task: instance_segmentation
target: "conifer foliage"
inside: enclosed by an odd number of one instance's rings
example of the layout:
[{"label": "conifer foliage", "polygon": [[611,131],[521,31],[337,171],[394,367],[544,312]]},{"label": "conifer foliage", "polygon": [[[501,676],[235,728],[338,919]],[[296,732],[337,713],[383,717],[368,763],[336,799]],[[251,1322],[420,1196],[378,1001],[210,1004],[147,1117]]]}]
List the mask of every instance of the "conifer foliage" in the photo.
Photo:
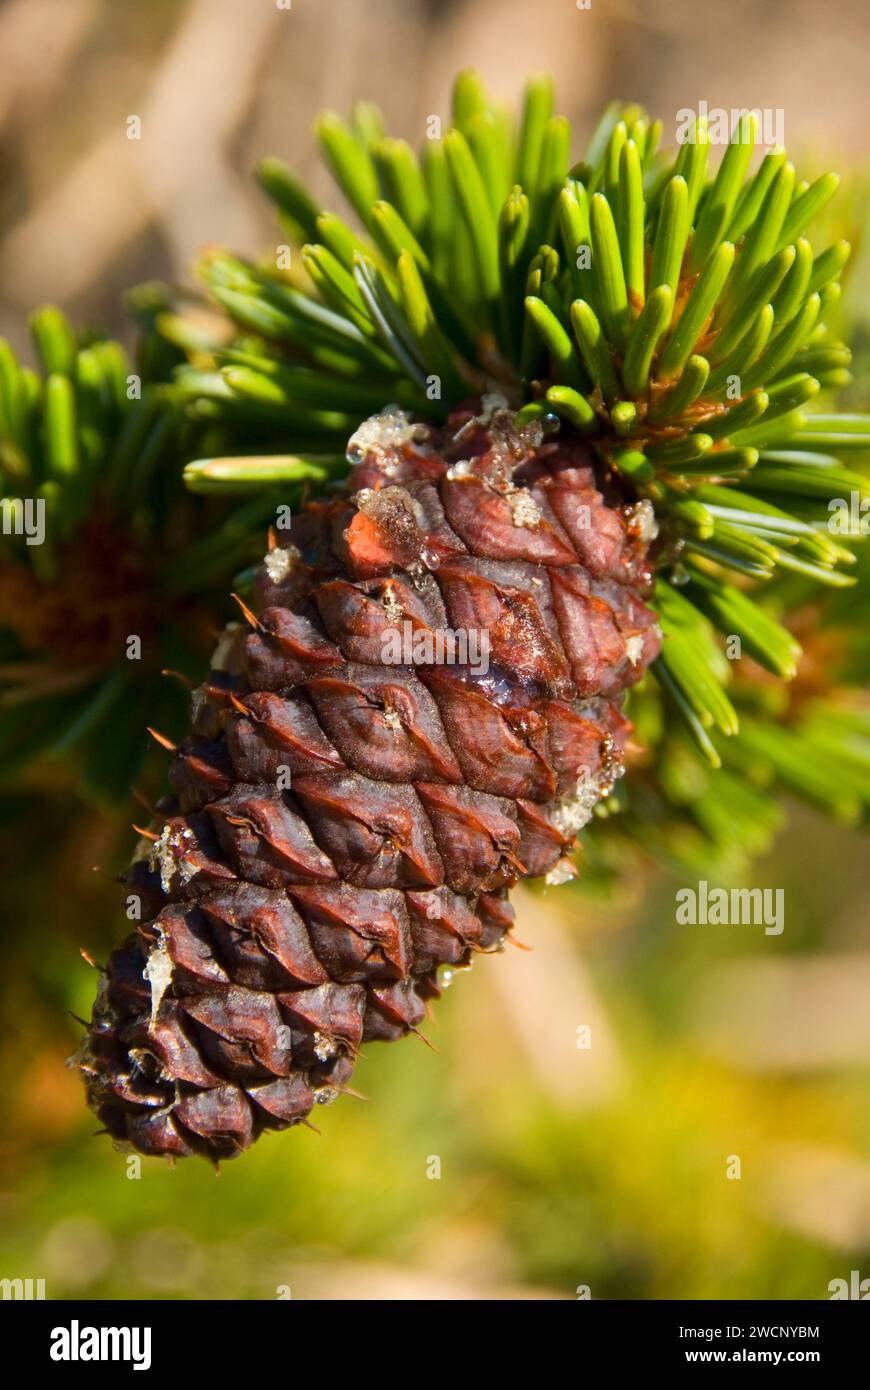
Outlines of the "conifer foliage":
[{"label": "conifer foliage", "polygon": [[[263,495],[283,487],[305,503],[272,545],[193,700],[193,731],[174,753],[170,795],[145,835],[129,879],[146,919],[110,959],[80,1060],[92,1103],[109,1133],[149,1154],[235,1156],[266,1129],[290,1126],[344,1089],[362,1043],[418,1032],[441,969],[498,947],[510,929],[509,886],[523,875],[570,878],[576,836],[594,816],[592,859],[630,841],[684,860],[760,840],[776,812],[758,780],[788,785],[852,820],[865,813],[870,785],[867,710],[829,688],[777,706],[768,695],[801,673],[800,616],[824,591],[861,593],[854,538],[828,525],[840,501],[867,495],[859,457],[870,445],[870,419],[826,408],[823,397],[847,381],[849,353],[828,330],[849,248],[842,242],[815,252],[805,230],[837,188],[832,174],[805,185],[778,148],[751,169],[756,132],[747,114],[715,168],[704,123],[673,153],[661,148],[662,127],[634,106],[609,108],[579,162],[547,81],[530,84],[516,130],[468,73],[456,82],[452,128],[417,154],[386,134],[373,107],[319,121],[319,141],[356,223],[321,209],[280,161],[265,161],[259,174],[298,250],[286,271],[210,250],[201,274],[227,322],[212,342],[173,320],[173,339],[191,351],[172,388],[221,448],[184,469],[191,492]],[[412,655],[386,640],[407,629],[411,638],[472,629],[487,636],[488,668]],[[623,779],[630,737],[642,761]],[[666,825],[693,832],[669,844]]]}]

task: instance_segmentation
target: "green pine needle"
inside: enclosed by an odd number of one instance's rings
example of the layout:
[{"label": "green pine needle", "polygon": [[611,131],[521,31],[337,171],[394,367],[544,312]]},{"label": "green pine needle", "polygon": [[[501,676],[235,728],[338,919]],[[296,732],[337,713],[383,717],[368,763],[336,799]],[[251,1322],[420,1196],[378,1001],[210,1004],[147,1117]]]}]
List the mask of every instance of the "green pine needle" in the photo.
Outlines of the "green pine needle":
[{"label": "green pine needle", "polygon": [[[592,449],[630,499],[649,498],[668,542],[661,554],[658,596],[665,635],[660,684],[679,705],[709,756],[709,728],[732,735],[738,718],[723,689],[729,670],[718,661],[715,629],[727,621],[760,663],[784,678],[794,670],[790,638],[736,586],[784,572],[826,585],[846,584],[851,550],[824,533],[829,504],[864,487],[857,472],[818,460],[870,447],[870,418],[813,412],[818,393],[848,379],[849,352],[831,336],[829,326],[849,248],[844,241],[814,253],[806,229],[837,190],[834,173],[800,185],[783,149],[769,150],[750,175],[757,123],[744,113],[718,167],[703,123],[674,154],[658,150],[662,130],[639,107],[614,103],[604,114],[578,163],[547,78],[530,82],[515,133],[474,74],[463,73],[454,87],[453,128],[423,143],[419,160],[407,143],[386,136],[374,111],[364,107],[349,126],[330,113],[318,122],[320,148],[361,228],[356,233],[318,206],[278,160],[260,165],[259,180],[304,244],[300,269],[282,276],[213,252],[202,267],[210,292],[247,338],[249,359],[233,362],[233,348],[213,353],[215,373],[181,372],[190,408],[223,425],[234,449],[188,467],[190,487],[257,488],[282,477],[334,477],[353,416],[394,399],[434,421],[480,390],[501,389],[515,407],[543,402]],[[47,320],[38,330],[45,361],[62,360],[66,345]],[[13,423],[20,409],[0,362],[0,399]],[[691,567],[690,586],[678,595],[670,579],[685,579],[677,539]],[[263,440],[265,457],[258,464],[232,456]],[[275,457],[281,417],[294,454]],[[68,472],[71,460],[59,450],[54,474]],[[687,613],[699,619],[688,641]],[[315,373],[319,391],[305,392]]]}]

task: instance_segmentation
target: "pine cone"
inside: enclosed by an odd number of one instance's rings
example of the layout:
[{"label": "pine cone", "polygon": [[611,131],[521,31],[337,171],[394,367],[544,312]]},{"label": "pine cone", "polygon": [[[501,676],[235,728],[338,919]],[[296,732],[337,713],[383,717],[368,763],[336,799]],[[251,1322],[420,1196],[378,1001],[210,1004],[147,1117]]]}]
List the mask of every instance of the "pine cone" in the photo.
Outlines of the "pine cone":
[{"label": "pine cone", "polygon": [[193,736],[175,753],[163,828],[129,875],[152,917],[110,957],[82,1055],[91,1104],[110,1134],[147,1154],[225,1158],[241,1153],[263,1130],[286,1128],[345,1088],[361,1043],[415,1032],[438,989],[438,969],[499,948],[513,921],[507,890],[522,875],[569,877],[572,839],[620,773],[629,725],[619,710],[622,695],[658,653],[656,617],[640,598],[650,584],[651,507],[624,501],[585,445],[514,416],[498,397],[485,397],[480,408],[455,411],[444,430],[416,424],[396,408],[364,424],[350,443],[357,466],[347,492],[294,518],[289,545],[271,550],[258,576],[256,609],[225,631],[209,678],[193,697]]}]

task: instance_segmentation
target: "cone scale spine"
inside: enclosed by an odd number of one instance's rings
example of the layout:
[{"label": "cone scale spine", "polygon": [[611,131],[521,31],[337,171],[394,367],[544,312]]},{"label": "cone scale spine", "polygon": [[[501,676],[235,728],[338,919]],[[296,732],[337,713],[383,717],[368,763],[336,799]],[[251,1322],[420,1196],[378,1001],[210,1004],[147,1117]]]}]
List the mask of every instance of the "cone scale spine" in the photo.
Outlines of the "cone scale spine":
[{"label": "cone scale spine", "polygon": [[[293,521],[288,544],[270,550],[258,575],[256,604],[223,634],[210,675],[193,697],[193,734],[175,753],[170,776],[173,793],[128,877],[149,918],[110,958],[79,1061],[91,1103],[112,1138],[147,1154],[227,1158],[244,1151],[262,1132],[306,1121],[311,1109],[345,1090],[361,1045],[417,1031],[439,990],[438,971],[500,948],[513,923],[507,890],[523,875],[565,879],[575,835],[620,774],[630,726],[619,711],[624,691],[639,679],[661,645],[655,615],[642,599],[650,586],[651,511],[619,494],[587,448],[554,420],[523,422],[495,395],[456,410],[443,430],[417,423],[395,408],[365,423],[348,446],[356,467],[342,496],[309,506]],[[476,665],[439,662],[438,633],[477,633],[488,661]],[[401,631],[404,665],[384,664]]]}]

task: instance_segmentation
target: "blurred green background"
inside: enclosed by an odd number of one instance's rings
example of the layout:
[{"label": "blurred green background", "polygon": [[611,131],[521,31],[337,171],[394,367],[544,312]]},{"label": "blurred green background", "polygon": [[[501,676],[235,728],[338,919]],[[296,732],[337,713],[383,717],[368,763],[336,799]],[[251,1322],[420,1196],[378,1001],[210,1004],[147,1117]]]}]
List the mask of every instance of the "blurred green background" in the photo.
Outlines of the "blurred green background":
[{"label": "blurred green background", "polygon": [[[94,1129],[76,1072],[63,1068],[90,1011],[95,980],[78,947],[103,960],[124,926],[115,874],[131,848],[135,801],[118,816],[80,808],[76,788],[48,769],[39,783],[0,800],[2,880],[0,1277],[45,1278],[49,1298],[300,1298],[574,1298],[587,1285],[593,1298],[827,1298],[829,1280],[870,1273],[870,969],[867,842],[798,808],[750,883],[785,890],[786,931],[776,938],[755,927],[677,926],[673,913],[677,880],[648,865],[606,905],[573,886],[519,895],[517,947],[456,976],[426,1031],[438,1054],[412,1038],[399,1047],[370,1045],[354,1081],[369,1099],[347,1099],[315,1116],[322,1131],[271,1136],[215,1177],[204,1164],[143,1164],[140,1178]],[[373,96],[412,139],[428,111],[443,111],[455,67],[477,64],[498,95],[514,95],[529,63],[555,71],[563,109],[584,127],[603,100],[635,95],[666,117],[686,103],[783,106],[789,147],[812,168],[826,157],[857,178],[869,13],[846,3],[836,23],[810,3],[791,6],[784,33],[781,7],[751,0],[724,16],[720,6],[597,1],[583,14],[568,1],[428,4],[421,0],[295,0],[287,13],[268,0],[116,5],[94,0],[17,0],[0,11],[0,43],[12,76],[0,110],[0,150],[6,171],[0,196],[0,328],[24,344],[24,308],[53,297],[78,319],[123,332],[118,292],[142,277],[183,278],[191,255],[206,238],[252,252],[274,232],[247,176],[256,155],[276,151],[311,173],[309,123],[318,108]],[[869,316],[865,254],[846,283],[865,382]],[[862,199],[853,191],[841,199],[837,233],[861,240]],[[135,154],[118,133],[134,111],[157,136]]]},{"label": "blurred green background", "polygon": [[143,1163],[140,1178],[129,1178],[126,1157],[93,1133],[77,1076],[62,1066],[81,1030],[65,1010],[88,1014],[94,974],[76,954],[80,942],[108,949],[116,888],[88,871],[100,839],[100,825],[82,823],[46,877],[41,837],[65,832],[36,804],[14,812],[23,858],[8,892],[4,944],[0,1270],[6,1277],[44,1277],[49,1297],[274,1298],[283,1285],[297,1298],[572,1298],[586,1284],[594,1298],[827,1298],[829,1280],[870,1267],[870,1112],[868,1088],[870,961],[865,932],[870,875],[864,842],[802,811],[750,881],[785,891],[785,931],[774,937],[753,926],[677,926],[674,919],[675,880],[651,870],[618,904],[598,905],[570,886],[518,897],[518,947],[456,975],[425,1031],[437,1054],[413,1038],[396,1047],[369,1046],[354,1079],[367,1100],[345,1099],[313,1116],[321,1130],[270,1136],[216,1177],[204,1163]]}]

